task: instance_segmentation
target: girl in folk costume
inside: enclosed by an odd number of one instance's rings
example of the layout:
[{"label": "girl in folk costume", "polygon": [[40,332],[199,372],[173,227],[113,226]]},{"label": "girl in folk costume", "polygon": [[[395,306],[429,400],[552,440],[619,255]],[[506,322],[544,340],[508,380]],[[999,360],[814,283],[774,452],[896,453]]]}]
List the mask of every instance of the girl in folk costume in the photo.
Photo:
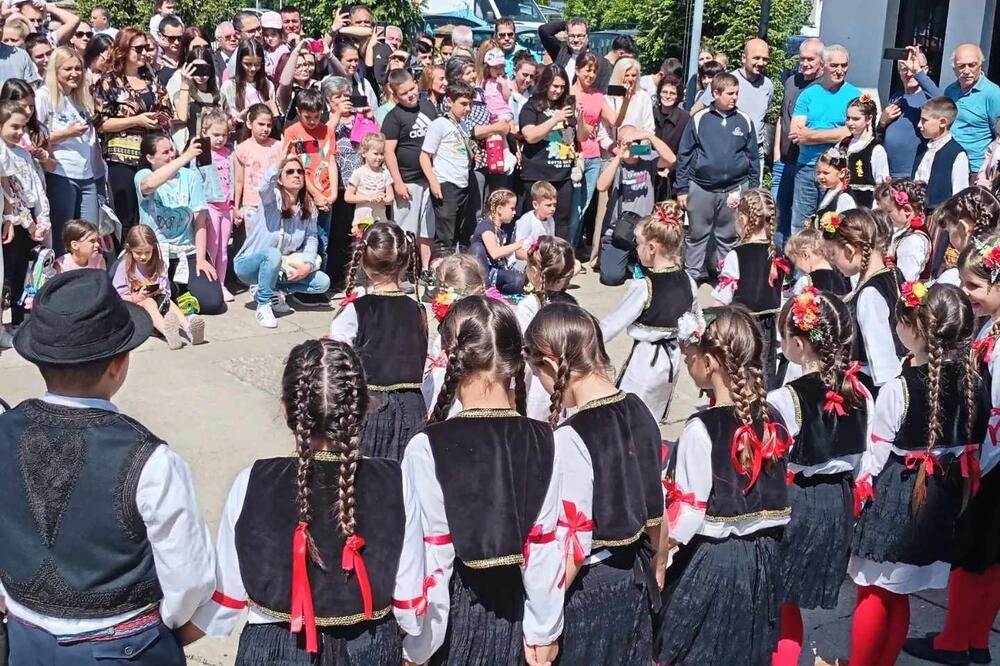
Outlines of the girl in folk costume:
[{"label": "girl in folk costume", "polygon": [[[527,278],[531,288],[530,292],[518,302],[515,312],[523,334],[541,308],[547,304],[556,302],[576,304],[577,300],[565,292],[576,272],[576,261],[571,247],[567,241],[554,236],[539,236],[527,249]],[[551,401],[549,393],[540,381],[529,372],[526,378],[527,386],[527,415],[531,418],[547,421]]]},{"label": "girl in folk costume", "polygon": [[899,279],[897,270],[885,266],[884,251],[888,238],[888,229],[879,224],[869,209],[854,209],[841,214],[827,213],[819,221],[827,245],[828,255],[836,268],[848,278],[857,276],[857,287],[844,299],[853,314],[856,332],[851,359],[861,363],[860,378],[873,397],[877,396],[878,388],[899,375],[901,369],[900,358],[905,355],[905,349],[897,336],[895,306],[899,296]]},{"label": "girl in folk costume", "polygon": [[858,597],[853,620],[850,663],[855,666],[890,666],[896,663],[909,626],[909,593],[946,587],[953,553],[956,520],[976,480],[972,470],[978,448],[969,442],[982,442],[989,408],[970,350],[975,319],[969,298],[955,286],[906,282],[896,307],[899,335],[913,356],[901,375],[884,386],[876,401],[871,442],[859,466],[857,488],[861,500],[869,499],[855,530],[849,574],[858,586]]},{"label": "girl in folk costume", "polygon": [[822,233],[819,229],[806,227],[793,234],[786,242],[784,252],[801,276],[794,284],[793,293],[798,294],[807,286],[811,286],[821,291],[828,291],[841,298],[847,295],[851,290],[850,282],[837,270],[831,264],[826,255],[825,244]]},{"label": "girl in folk costume", "polygon": [[714,390],[716,405],[689,418],[670,464],[667,484],[667,515],[670,541],[681,545],[666,572],[660,627],[660,647],[653,652],[660,664],[754,666],[768,662],[779,638],[779,612],[782,594],[782,564],[778,545],[790,515],[784,453],[790,441],[780,416],[765,400],[760,332],[752,316],[744,308],[727,306],[705,327],[692,315],[685,315],[679,335],[685,343],[685,363],[697,387]]},{"label": "girl in folk costume", "polygon": [[543,308],[525,332],[526,355],[534,375],[552,395],[549,423],[555,428],[565,407],[578,409],[555,430],[556,447],[567,451],[562,468],[561,508],[556,540],[565,546],[566,574],[561,583],[567,593],[561,655],[561,664],[649,664],[652,651],[651,600],[660,605],[657,575],[666,559],[665,549],[659,553],[664,496],[661,481],[661,440],[658,425],[640,399],[615,387],[608,377],[610,364],[596,319],[577,305],[555,302]]},{"label": "girl in folk costume", "polygon": [[996,469],[1000,458],[997,433],[1000,402],[1000,351],[995,348],[1000,329],[1000,235],[993,234],[981,239],[975,239],[962,251],[958,263],[963,288],[970,298],[974,317],[987,317],[973,344],[974,362],[990,399],[989,422],[985,438],[971,440],[980,443],[980,467],[969,471],[981,474],[981,481],[961,516],[957,527],[956,546],[949,581],[948,603],[945,623],[940,633],[907,639],[904,650],[923,659],[943,663],[990,663],[989,640],[991,628],[1000,606],[1000,470]]},{"label": "girl in folk costume", "polygon": [[667,201],[636,225],[635,232],[638,259],[643,268],[643,275],[627,282],[621,305],[600,322],[604,341],[609,341],[625,330],[633,340],[632,350],[617,381],[618,388],[626,392],[636,394],[647,406],[654,417],[659,420],[665,416],[674,387],[680,356],[676,324],[683,314],[699,307],[697,303],[697,285],[685,272],[681,253],[684,245],[683,209],[674,201]]},{"label": "girl in folk costume", "polygon": [[[363,455],[401,460],[405,443],[425,424],[426,414],[422,393],[424,363],[428,348],[428,334],[426,314],[422,306],[402,292],[399,285],[401,273],[416,266],[416,245],[413,238],[393,224],[375,223],[368,228],[357,244],[349,270],[347,294],[330,326],[330,337],[353,345],[360,355],[375,403],[364,424]],[[366,288],[355,290],[358,267],[365,273]]]},{"label": "girl in folk costume", "polygon": [[292,348],[282,378],[282,413],[297,442],[295,455],[258,460],[238,475],[229,494],[218,533],[217,591],[211,604],[199,610],[201,626],[209,635],[228,636],[239,622],[244,607],[249,606],[249,620],[241,634],[235,663],[240,666],[400,664],[402,657],[400,631],[412,636],[420,633],[423,619],[424,554],[419,509],[410,479],[404,476],[398,461],[362,458],[359,444],[369,396],[360,359],[347,344],[329,340],[309,340]]},{"label": "girl in folk costume", "polygon": [[845,153],[848,165],[848,190],[857,206],[873,207],[876,187],[890,179],[890,174],[886,151],[878,142],[876,136],[876,123],[879,113],[878,108],[873,98],[866,93],[851,101],[847,106],[845,126],[851,134],[840,146],[841,151]]},{"label": "girl in folk costume", "polygon": [[828,213],[839,213],[856,208],[857,204],[849,190],[848,162],[846,153],[838,147],[832,147],[817,158],[816,169],[816,180],[823,192],[813,219],[812,226],[817,227],[820,219]]},{"label": "girl in folk costume", "polygon": [[[977,237],[981,240],[987,235],[994,233],[1000,228],[1000,202],[995,195],[986,188],[974,186],[962,190],[946,201],[935,211],[932,219],[937,227],[946,231],[947,241],[950,247],[945,256],[944,268],[937,277],[937,282],[962,286],[957,261],[958,255]],[[952,254],[955,260],[950,262],[947,254]]]},{"label": "girl in folk costume", "polygon": [[[411,662],[425,663],[435,654],[434,663],[470,666],[552,662],[555,658],[562,625],[563,588],[557,585],[564,572],[562,544],[556,541],[559,501],[560,454],[548,424],[524,417],[525,390],[522,339],[514,313],[506,304],[481,296],[469,296],[453,304],[441,325],[442,347],[449,357],[445,381],[429,425],[407,445],[403,463],[404,472],[413,478],[423,518],[426,567],[432,578],[426,585],[429,606],[422,635],[404,637],[404,657]],[[444,421],[456,396],[462,401],[463,411]]]},{"label": "girl in folk costume", "polygon": [[907,179],[899,179],[879,185],[875,191],[875,197],[880,210],[885,211],[892,225],[892,234],[886,259],[886,264],[898,268],[904,280],[916,280],[923,276],[930,257],[931,245],[927,222],[925,221],[926,183]]},{"label": "girl in folk costume", "polygon": [[722,263],[718,284],[712,293],[715,305],[741,304],[748,308],[756,319],[763,333],[763,366],[767,388],[772,388],[776,382],[777,362],[777,335],[775,319],[781,304],[782,294],[792,273],[791,263],[775,248],[774,235],[777,210],[771,193],[763,189],[754,189],[736,196],[731,203],[737,210],[736,230],[741,242],[727,254]]},{"label": "girl in folk costume", "polygon": [[854,520],[851,489],[852,475],[870,436],[869,416],[874,410],[870,396],[856,377],[859,365],[849,361],[855,326],[847,306],[833,294],[807,287],[784,305],[779,320],[783,350],[789,360],[802,366],[803,375],[767,395],[769,403],[780,413],[794,441],[788,454],[789,496],[792,514],[780,546],[784,562],[783,578],[785,589],[781,614],[781,639],[772,661],[773,666],[793,666],[798,663],[803,641],[803,625],[800,609],[835,609],[847,568]]}]

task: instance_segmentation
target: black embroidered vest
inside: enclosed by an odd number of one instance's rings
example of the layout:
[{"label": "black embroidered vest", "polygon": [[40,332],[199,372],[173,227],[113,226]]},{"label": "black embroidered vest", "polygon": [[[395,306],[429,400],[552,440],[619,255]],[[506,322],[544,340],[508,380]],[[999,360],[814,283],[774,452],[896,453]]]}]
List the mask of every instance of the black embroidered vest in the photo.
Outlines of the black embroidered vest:
[{"label": "black embroidered vest", "polygon": [[10,597],[35,612],[52,617],[76,619],[104,618],[136,611],[158,602],[162,597],[150,544],[135,500],[140,473],[154,450],[163,442],[137,422],[123,415],[98,409],[78,409],[29,399],[0,417],[0,521],[0,579]]},{"label": "black embroidered vest", "polygon": [[435,462],[436,475],[442,488],[445,511],[456,555],[467,567],[486,568],[523,563],[522,551],[529,532],[536,523],[553,474],[554,439],[549,424],[520,416],[512,410],[466,410],[446,421],[430,425],[425,430]]},{"label": "black embroidered vest", "polygon": [[[732,406],[721,406],[705,410],[692,417],[701,420],[705,426],[712,444],[711,458],[713,485],[708,501],[705,521],[727,523],[763,518],[780,518],[790,516],[786,480],[786,465],[784,457],[777,461],[764,461],[758,478],[747,494],[743,493],[749,482],[749,476],[738,474],[731,460],[732,437],[741,424]],[[784,425],[777,411],[768,406],[770,421]],[[763,437],[762,422],[755,418],[754,430],[759,437]]]},{"label": "black embroidered vest", "polygon": [[[906,450],[919,451],[926,449],[929,435],[929,417],[930,411],[928,379],[928,365],[915,367],[905,366],[900,376],[903,382],[905,411],[893,442],[895,448]],[[970,442],[964,434],[969,415],[965,400],[964,362],[947,361],[942,364],[940,382],[940,412],[941,434],[935,448],[946,448],[964,446]],[[991,404],[988,390],[979,377],[974,395],[975,417],[971,430],[971,442],[984,442]]]},{"label": "black embroidered vest", "polygon": [[571,426],[583,440],[592,460],[594,478],[593,495],[593,542],[595,546],[622,546],[635,542],[647,526],[660,524],[663,514],[663,490],[661,482],[661,438],[658,426],[647,408],[637,396],[622,392],[617,395],[590,403],[568,419],[562,427]]},{"label": "black embroidered vest", "polygon": [[636,323],[648,328],[661,329],[675,329],[679,318],[691,309],[693,301],[689,277],[684,270],[678,269],[665,272],[646,272],[647,296],[646,304]]},{"label": "black embroidered vest", "polygon": [[773,314],[780,308],[782,284],[785,274],[780,271],[774,285],[768,284],[771,267],[768,242],[754,242],[741,243],[734,248],[738,261],[740,278],[733,295],[733,302],[745,305],[754,315]]},{"label": "black embroidered vest", "polygon": [[825,411],[827,389],[818,373],[809,373],[786,384],[791,393],[795,407],[795,414],[799,431],[794,440],[794,445],[788,456],[788,462],[808,467],[822,464],[834,458],[863,453],[866,449],[867,407],[864,401],[857,405],[844,404],[845,416],[839,416],[834,412]]},{"label": "black embroidered vest", "polygon": [[874,201],[874,189],[876,184],[872,164],[872,155],[877,143],[873,138],[862,150],[855,153],[851,153],[848,158],[849,184],[849,190],[857,205],[870,208]]},{"label": "black embroidered vest", "polygon": [[845,276],[835,269],[831,268],[827,269],[817,269],[808,274],[812,285],[822,291],[827,291],[841,297],[845,296],[850,292],[851,288],[850,282]]},{"label": "black embroidered vest", "polygon": [[[242,510],[235,527],[235,542],[241,565],[241,574],[250,603],[270,615],[285,618],[290,614],[293,534],[298,523],[296,500],[298,457],[259,459],[252,467]],[[372,592],[373,620],[389,613],[404,538],[405,518],[400,463],[388,459],[366,458],[358,461],[354,487],[356,534],[364,539],[365,545],[361,551]],[[333,508],[338,498],[339,457],[325,452],[316,454],[312,470],[310,531],[326,570],[306,560],[318,626],[343,625],[366,621],[357,574],[345,576],[340,564],[345,541],[338,529]]]},{"label": "black embroidered vest", "polygon": [[421,305],[405,295],[372,294],[360,297],[353,303],[359,320],[355,347],[362,361],[369,387],[384,389],[419,388],[422,382],[428,344],[426,315]]},{"label": "black embroidered vest", "polygon": [[[896,332],[896,322],[895,307],[899,297],[899,286],[902,281],[902,275],[895,269],[885,269],[872,276],[844,300],[848,306],[854,317],[857,334],[855,335],[852,350],[852,359],[857,361],[863,365],[868,364],[867,351],[858,322],[857,309],[862,292],[867,289],[874,289],[886,303],[889,315],[889,327],[891,332],[896,355],[901,358],[907,353]],[[874,340],[870,344],[884,344],[888,341]]]}]

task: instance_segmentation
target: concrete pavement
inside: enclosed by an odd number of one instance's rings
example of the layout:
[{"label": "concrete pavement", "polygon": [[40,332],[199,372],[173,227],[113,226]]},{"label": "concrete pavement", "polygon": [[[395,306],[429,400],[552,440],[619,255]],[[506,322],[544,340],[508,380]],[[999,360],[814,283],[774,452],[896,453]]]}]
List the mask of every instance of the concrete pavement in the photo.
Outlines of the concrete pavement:
[{"label": "concrete pavement", "polygon": [[[333,313],[329,308],[303,310],[280,318],[277,330],[258,327],[246,294],[242,294],[225,315],[207,318],[207,344],[171,352],[161,340],[149,340],[132,355],[128,380],[115,401],[123,411],[142,422],[191,462],[199,500],[213,535],[231,483],[239,471],[258,458],[284,454],[293,450],[293,438],[280,417],[278,402],[281,370],[289,349],[300,341],[325,334]],[[848,654],[851,612],[854,604],[853,584],[845,583],[840,605],[835,611],[807,612],[804,617],[807,644],[800,664],[812,664],[817,657],[831,663]],[[38,373],[11,349],[0,354],[0,396],[12,404],[41,395],[45,388]],[[599,318],[615,308],[623,290],[600,286],[592,273],[580,277],[571,293]],[[939,591],[912,599],[910,636],[941,628],[944,616],[944,593]],[[189,663],[219,666],[233,664],[238,638],[223,640],[205,639],[188,648]],[[664,431],[669,438],[677,437],[687,416],[700,404],[691,381],[685,374],[680,381]],[[623,363],[631,343],[624,334],[607,345],[614,363]],[[993,653],[1000,656],[1000,637],[995,626],[991,641]],[[903,655],[898,664],[924,664]]]}]

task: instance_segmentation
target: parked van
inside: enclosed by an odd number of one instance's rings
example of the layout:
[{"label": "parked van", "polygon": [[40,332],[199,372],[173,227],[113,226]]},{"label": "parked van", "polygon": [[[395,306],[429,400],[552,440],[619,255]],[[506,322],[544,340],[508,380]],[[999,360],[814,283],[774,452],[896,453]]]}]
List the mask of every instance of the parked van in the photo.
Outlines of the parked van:
[{"label": "parked van", "polygon": [[500,17],[508,16],[512,17],[518,27],[529,27],[536,28],[545,21],[543,16],[534,0],[427,0],[423,9],[423,14],[448,15],[478,19],[491,26]]}]

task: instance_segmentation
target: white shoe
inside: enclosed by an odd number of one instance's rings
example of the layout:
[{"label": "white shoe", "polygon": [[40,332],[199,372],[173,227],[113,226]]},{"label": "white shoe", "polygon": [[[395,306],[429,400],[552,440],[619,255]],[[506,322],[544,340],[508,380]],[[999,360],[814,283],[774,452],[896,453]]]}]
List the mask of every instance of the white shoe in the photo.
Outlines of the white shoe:
[{"label": "white shoe", "polygon": [[12,327],[2,326],[0,329],[0,348],[7,349],[13,347],[13,332]]},{"label": "white shoe", "polygon": [[274,313],[279,315],[292,313],[294,311],[287,303],[285,294],[280,291],[274,291],[271,300],[271,307]]},{"label": "white shoe", "polygon": [[205,342],[205,320],[199,315],[192,315],[188,317],[188,325],[187,332],[188,338],[192,345],[199,345]]},{"label": "white shoe", "polygon": [[265,304],[263,305],[258,305],[256,311],[256,318],[259,325],[266,328],[277,328],[277,322],[270,304]]},{"label": "white shoe", "polygon": [[223,286],[222,290],[224,302],[233,302],[235,299],[234,295],[227,289]]},{"label": "white shoe", "polygon": [[163,334],[170,350],[178,350],[184,345],[180,333],[180,322],[175,312],[168,312],[164,317],[164,329]]},{"label": "white shoe", "polygon": [[256,294],[258,289],[258,285],[254,284],[249,286],[248,291],[250,300],[254,300],[256,298]]}]

